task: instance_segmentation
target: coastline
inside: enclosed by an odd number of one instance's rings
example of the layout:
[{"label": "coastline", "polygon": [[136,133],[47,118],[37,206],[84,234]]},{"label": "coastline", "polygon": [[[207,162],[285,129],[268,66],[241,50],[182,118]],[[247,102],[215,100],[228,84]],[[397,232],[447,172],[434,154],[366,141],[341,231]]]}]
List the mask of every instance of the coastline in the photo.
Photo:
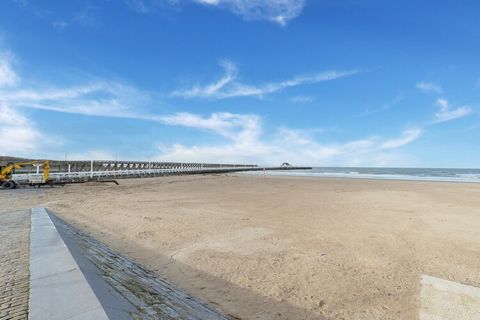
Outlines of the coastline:
[{"label": "coastline", "polygon": [[[273,176],[299,177],[320,178],[345,179],[355,179],[353,180],[362,179],[367,180],[406,181],[435,182],[471,183],[480,183],[480,177],[464,178],[442,177],[427,177],[403,175],[385,174],[370,174],[348,173],[320,173],[305,171],[293,171],[289,172],[273,171],[275,170],[266,172],[266,175]],[[264,175],[264,172],[245,172],[237,174],[248,175]]]}]

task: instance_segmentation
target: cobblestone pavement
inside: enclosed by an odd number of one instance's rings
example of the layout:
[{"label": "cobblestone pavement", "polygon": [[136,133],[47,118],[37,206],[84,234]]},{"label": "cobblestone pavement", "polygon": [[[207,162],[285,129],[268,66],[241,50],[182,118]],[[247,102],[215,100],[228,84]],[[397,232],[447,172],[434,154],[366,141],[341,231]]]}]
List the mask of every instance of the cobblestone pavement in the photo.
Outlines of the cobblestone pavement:
[{"label": "cobblestone pavement", "polygon": [[30,212],[26,210],[18,211],[0,212],[0,314],[0,319],[6,320],[28,319],[29,272],[30,222],[31,224]]}]

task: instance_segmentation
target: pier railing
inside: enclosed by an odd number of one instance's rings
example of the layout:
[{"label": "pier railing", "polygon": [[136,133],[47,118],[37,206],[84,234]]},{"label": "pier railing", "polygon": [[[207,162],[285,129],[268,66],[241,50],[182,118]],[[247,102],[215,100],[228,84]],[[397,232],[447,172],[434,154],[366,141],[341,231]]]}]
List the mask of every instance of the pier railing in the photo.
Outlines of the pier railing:
[{"label": "pier railing", "polygon": [[[230,164],[196,163],[162,162],[120,161],[90,161],[50,161],[50,178],[56,182],[72,182],[91,181],[107,179],[136,178],[175,175],[225,173],[234,172],[271,170],[281,170],[312,169],[308,167],[295,167],[291,166],[271,167],[262,167],[252,164]],[[15,173],[14,178],[19,183],[33,179],[40,176],[42,173],[41,165],[36,167],[25,167]]]}]

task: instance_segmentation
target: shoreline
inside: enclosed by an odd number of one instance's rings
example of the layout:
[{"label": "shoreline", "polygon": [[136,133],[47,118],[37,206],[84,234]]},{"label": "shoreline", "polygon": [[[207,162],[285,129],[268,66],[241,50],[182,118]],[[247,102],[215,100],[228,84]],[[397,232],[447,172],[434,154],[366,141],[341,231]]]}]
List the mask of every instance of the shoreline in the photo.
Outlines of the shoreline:
[{"label": "shoreline", "polygon": [[[270,171],[266,173],[266,176],[275,177],[288,177],[311,178],[347,179],[356,180],[388,181],[420,182],[433,182],[446,183],[450,182],[457,183],[480,184],[480,179],[459,179],[443,177],[436,178],[434,177],[411,177],[405,176],[391,177],[393,176],[386,177],[382,177],[382,175],[365,175],[361,174],[357,175],[353,175],[344,174],[346,175],[322,174],[313,174],[306,172],[305,174],[299,173],[286,173],[280,172]],[[254,176],[263,176],[263,173],[255,172],[241,172],[235,174]]]}]

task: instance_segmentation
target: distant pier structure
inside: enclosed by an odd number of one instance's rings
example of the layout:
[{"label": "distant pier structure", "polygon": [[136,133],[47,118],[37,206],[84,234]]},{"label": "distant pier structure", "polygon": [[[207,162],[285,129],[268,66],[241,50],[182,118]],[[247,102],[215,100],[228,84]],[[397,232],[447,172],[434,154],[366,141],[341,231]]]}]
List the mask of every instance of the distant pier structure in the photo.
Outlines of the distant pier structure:
[{"label": "distant pier structure", "polygon": [[[141,161],[118,161],[108,160],[102,161],[98,160],[82,161],[64,161],[50,160],[50,178],[56,182],[76,182],[93,181],[107,179],[134,178],[153,177],[171,175],[205,174],[276,170],[308,170],[312,167],[301,167],[284,164],[280,166],[259,166],[255,164],[241,164],[207,163],[169,162]],[[42,167],[27,166],[16,171],[15,178],[18,181],[27,180],[33,175],[37,175],[41,174]]]}]

